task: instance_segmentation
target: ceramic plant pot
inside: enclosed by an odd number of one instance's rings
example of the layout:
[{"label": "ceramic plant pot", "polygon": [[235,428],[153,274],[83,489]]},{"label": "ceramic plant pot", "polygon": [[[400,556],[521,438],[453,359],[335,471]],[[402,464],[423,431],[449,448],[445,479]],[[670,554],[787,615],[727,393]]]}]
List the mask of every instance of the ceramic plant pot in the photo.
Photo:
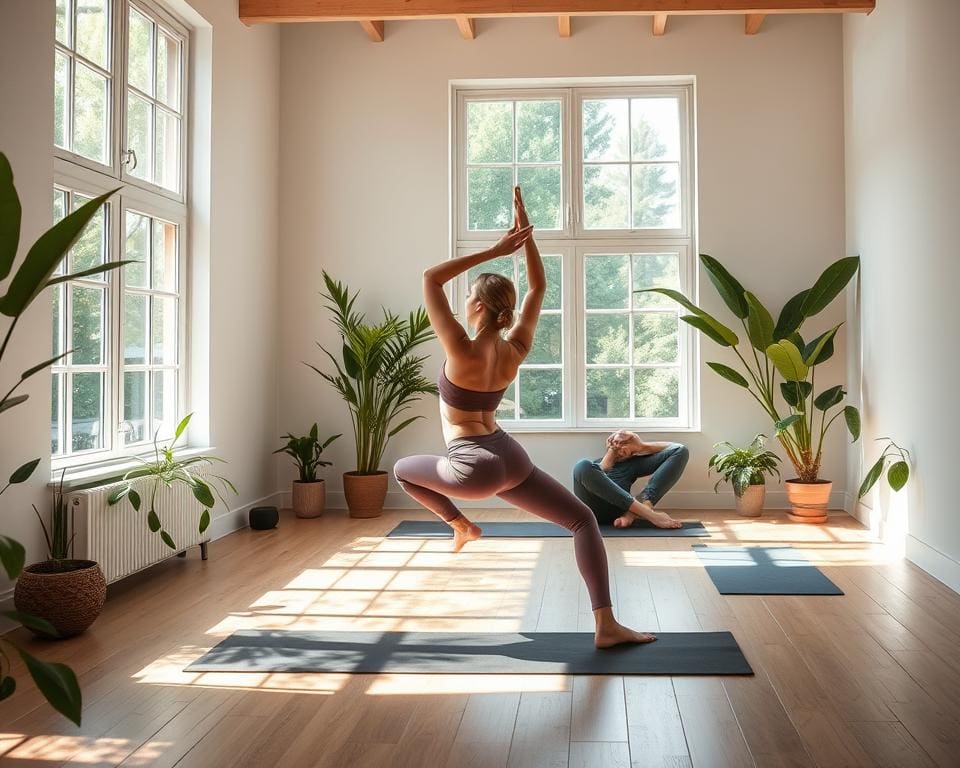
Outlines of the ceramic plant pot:
[{"label": "ceramic plant pot", "polygon": [[756,518],[761,516],[764,508],[766,489],[765,484],[756,484],[748,487],[745,491],[742,497],[736,497],[736,509],[738,514],[744,517]]},{"label": "ceramic plant pot", "polygon": [[827,522],[827,509],[833,481],[819,480],[813,483],[804,483],[797,479],[786,481],[788,501],[791,505],[791,511],[788,516],[791,521],[800,523],[821,524]]},{"label": "ceramic plant pot", "polygon": [[322,515],[325,505],[325,480],[318,480],[313,482],[305,482],[297,481],[293,482],[292,504],[295,515],[300,518],[315,518]]},{"label": "ceramic plant pot", "polygon": [[381,515],[387,491],[388,474],[382,470],[372,474],[360,474],[356,472],[347,472],[343,474],[344,491],[349,512],[351,518],[373,518]]},{"label": "ceramic plant pot", "polygon": [[[17,610],[48,621],[59,632],[59,638],[67,638],[80,634],[90,626],[100,614],[106,599],[106,580],[97,562],[86,560],[49,560],[30,565],[23,569],[16,583],[14,593],[14,603]],[[34,631],[38,637],[49,637],[42,633]]]}]

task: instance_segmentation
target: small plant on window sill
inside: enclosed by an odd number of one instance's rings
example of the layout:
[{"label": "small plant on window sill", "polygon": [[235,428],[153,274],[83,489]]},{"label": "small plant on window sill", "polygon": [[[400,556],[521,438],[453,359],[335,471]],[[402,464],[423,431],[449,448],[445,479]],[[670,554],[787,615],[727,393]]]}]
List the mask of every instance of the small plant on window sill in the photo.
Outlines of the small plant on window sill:
[{"label": "small plant on window sill", "polygon": [[908,450],[902,448],[889,438],[876,439],[888,441],[881,455],[868,472],[861,485],[858,495],[858,499],[862,499],[870,491],[880,478],[883,473],[887,460],[891,461],[886,475],[889,485],[893,491],[898,492],[905,486],[909,479],[910,473],[909,465],[910,459],[910,454]]},{"label": "small plant on window sill", "polygon": [[187,485],[195,498],[203,507],[198,529],[201,534],[206,531],[210,523],[210,511],[215,505],[218,498],[227,507],[223,494],[229,489],[236,495],[236,489],[232,483],[222,476],[210,473],[209,477],[218,482],[210,482],[194,473],[199,469],[211,466],[216,462],[226,462],[214,456],[193,456],[181,459],[174,458],[175,445],[184,433],[192,417],[191,412],[178,424],[172,442],[164,446],[159,446],[158,433],[154,438],[155,459],[151,461],[134,457],[144,465],[126,473],[118,486],[108,497],[108,505],[114,506],[126,497],[134,509],[139,512],[144,502],[135,487],[141,481],[149,484],[149,509],[146,521],[151,532],[158,533],[166,545],[173,550],[178,548],[170,534],[164,527],[156,509],[157,493],[161,486],[171,488],[179,483]]}]

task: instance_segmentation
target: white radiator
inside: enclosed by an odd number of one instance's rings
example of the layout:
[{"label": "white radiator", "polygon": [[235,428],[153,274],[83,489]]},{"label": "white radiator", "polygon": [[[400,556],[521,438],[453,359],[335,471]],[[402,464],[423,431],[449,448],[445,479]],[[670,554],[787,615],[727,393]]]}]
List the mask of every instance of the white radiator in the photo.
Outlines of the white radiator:
[{"label": "white radiator", "polygon": [[[68,508],[72,510],[76,535],[75,548],[77,558],[93,560],[99,563],[107,582],[111,583],[184,551],[190,546],[201,545],[202,553],[206,560],[206,544],[210,539],[210,528],[201,535],[198,530],[203,507],[194,497],[189,486],[178,482],[171,489],[161,483],[157,492],[155,508],[164,528],[172,537],[177,549],[172,549],[163,542],[158,532],[151,532],[147,523],[151,494],[152,483],[140,478],[133,486],[141,498],[141,510],[137,512],[126,497],[112,507],[107,502],[109,495],[118,485],[113,484],[65,493]],[[194,471],[196,475],[203,477],[203,471]]]}]

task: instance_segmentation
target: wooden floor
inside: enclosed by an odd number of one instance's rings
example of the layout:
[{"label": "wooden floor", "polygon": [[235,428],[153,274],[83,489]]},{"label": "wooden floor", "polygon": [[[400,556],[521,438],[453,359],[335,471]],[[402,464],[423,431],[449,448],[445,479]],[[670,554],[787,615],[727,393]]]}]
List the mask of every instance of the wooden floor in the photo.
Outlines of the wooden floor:
[{"label": "wooden floor", "polygon": [[[0,766],[92,765],[329,767],[354,766],[556,766],[618,768],[668,766],[960,766],[960,597],[909,563],[888,558],[857,522],[841,513],[823,527],[794,526],[779,512],[755,522],[717,511],[683,515],[704,520],[712,539],[607,539],[617,615],[637,628],[668,631],[731,630],[757,673],[750,678],[260,674],[185,674],[182,667],[236,628],[588,631],[592,625],[587,595],[574,566],[571,540],[482,540],[453,556],[448,541],[386,540],[382,535],[402,518],[428,516],[407,511],[359,522],[334,511],[321,520],[298,520],[285,514],[275,532],[240,531],[210,545],[210,559],[171,560],[113,587],[103,615],[84,636],[55,644],[26,640],[29,649],[70,664],[80,677],[85,703],[81,729],[52,713],[23,674],[17,695],[0,704]],[[719,595],[689,547],[705,543],[793,543],[847,593],[842,597],[726,597]],[[522,519],[518,512],[498,511],[476,515],[479,520]]]}]

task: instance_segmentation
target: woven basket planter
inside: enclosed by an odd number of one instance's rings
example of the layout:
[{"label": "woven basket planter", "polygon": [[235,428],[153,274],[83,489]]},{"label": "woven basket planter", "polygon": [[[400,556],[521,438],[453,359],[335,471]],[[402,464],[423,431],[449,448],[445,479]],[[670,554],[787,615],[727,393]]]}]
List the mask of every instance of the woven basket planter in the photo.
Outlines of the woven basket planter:
[{"label": "woven basket planter", "polygon": [[344,491],[351,518],[369,518],[381,516],[388,486],[386,472],[380,471],[366,476],[355,472],[347,472],[343,474]]},{"label": "woven basket planter", "polygon": [[[23,569],[16,583],[14,594],[14,602],[18,611],[45,619],[58,631],[60,638],[72,637],[81,633],[89,627],[100,614],[106,599],[106,580],[98,564],[89,560],[71,560],[55,561],[49,560],[30,565]],[[43,637],[49,636],[35,631],[36,636]]]}]

